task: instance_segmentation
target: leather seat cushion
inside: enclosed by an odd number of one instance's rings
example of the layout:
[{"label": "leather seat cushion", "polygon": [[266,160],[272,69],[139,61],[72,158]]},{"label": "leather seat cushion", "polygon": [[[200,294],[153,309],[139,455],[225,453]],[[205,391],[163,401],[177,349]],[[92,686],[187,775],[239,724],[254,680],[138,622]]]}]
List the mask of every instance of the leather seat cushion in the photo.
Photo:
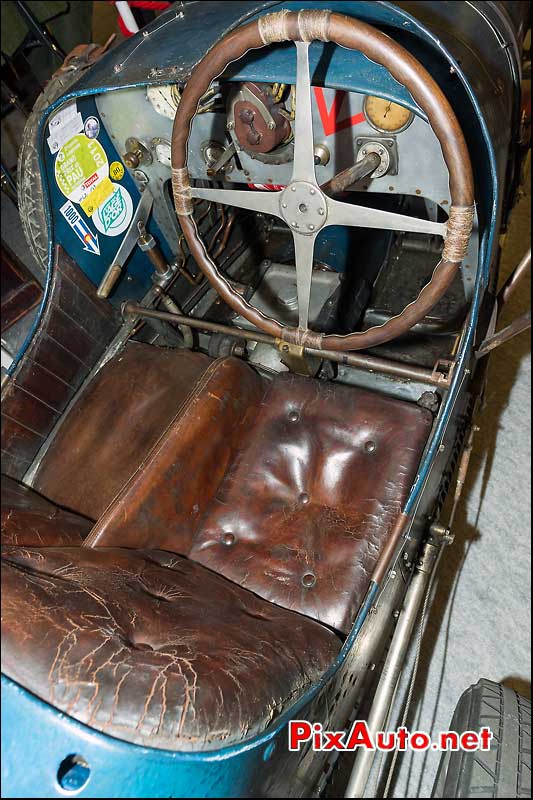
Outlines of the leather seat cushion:
[{"label": "leather seat cushion", "polygon": [[1,475],[1,545],[54,546],[80,545],[92,527],[92,521],[61,509],[24,485],[9,477]]},{"label": "leather seat cushion", "polygon": [[271,604],[196,563],[166,552],[66,547],[2,547],[3,612],[2,617],[2,670],[12,679],[72,717],[104,733],[141,745],[180,751],[219,748],[261,732],[286,707],[292,704],[330,665],[341,647],[337,636],[314,621]]},{"label": "leather seat cushion", "polygon": [[188,396],[211,362],[207,356],[186,350],[166,349],[130,341],[124,349],[104,366],[85,389],[67,414],[42,459],[32,483],[36,490],[58,504],[90,518],[97,519],[134,472]]},{"label": "leather seat cushion", "polygon": [[189,556],[268,600],[310,616],[347,634],[366,592],[376,563],[410,490],[433,421],[430,412],[417,406],[360,389],[284,374],[272,381],[254,423],[249,429],[193,541]]},{"label": "leather seat cushion", "polygon": [[284,374],[267,384],[243,361],[229,357],[214,362],[144,462],[96,524],[84,545],[164,549],[188,556],[272,602],[314,618],[344,633],[349,631],[384,546],[408,496],[433,421],[429,410],[357,388]]}]

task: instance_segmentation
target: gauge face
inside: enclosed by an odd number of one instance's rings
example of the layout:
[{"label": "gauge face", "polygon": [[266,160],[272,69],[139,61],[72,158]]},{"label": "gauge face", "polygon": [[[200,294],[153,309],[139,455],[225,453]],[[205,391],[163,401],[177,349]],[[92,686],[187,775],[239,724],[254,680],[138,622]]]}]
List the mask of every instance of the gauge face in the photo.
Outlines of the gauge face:
[{"label": "gauge face", "polygon": [[364,111],[367,121],[377,130],[381,132],[392,133],[396,133],[402,131],[410,124],[413,119],[413,113],[409,110],[398,104],[386,99],[375,96],[366,96],[364,102]]}]

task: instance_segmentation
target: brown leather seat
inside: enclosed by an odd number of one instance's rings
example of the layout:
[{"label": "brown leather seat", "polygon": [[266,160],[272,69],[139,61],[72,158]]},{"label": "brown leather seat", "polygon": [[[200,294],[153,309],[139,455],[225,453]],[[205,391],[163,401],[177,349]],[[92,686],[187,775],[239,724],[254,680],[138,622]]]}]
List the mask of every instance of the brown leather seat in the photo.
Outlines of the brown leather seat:
[{"label": "brown leather seat", "polygon": [[60,508],[35,492],[12,478],[1,475],[1,545],[48,546],[80,546],[94,524],[89,520]]},{"label": "brown leather seat", "polygon": [[[6,542],[18,540],[20,545],[2,545],[2,672],[30,691],[76,719],[107,734],[142,745],[173,750],[201,750],[237,742],[262,730],[324,673],[341,648],[338,637],[314,621],[274,605],[196,563],[167,552],[49,546],[73,538],[73,515],[57,510],[55,534],[50,524],[50,504],[22,486],[19,492],[11,480],[3,485],[6,512],[2,529]],[[33,513],[34,530],[25,526]],[[25,497],[22,509],[13,496]],[[36,533],[40,546],[32,546]]]},{"label": "brown leather seat", "polygon": [[242,361],[230,358],[214,362],[143,463],[99,520],[85,543],[90,546],[119,546],[163,549],[186,555],[274,603],[310,616],[346,634],[367,589],[371,574],[410,489],[431,426],[432,414],[417,406],[356,388],[321,382],[286,374],[266,383]]},{"label": "brown leather seat", "polygon": [[[241,740],[260,731],[326,670],[340,649],[340,638],[321,622],[344,633],[349,630],[383,548],[410,489],[430,427],[432,416],[422,408],[357,389],[283,374],[267,383],[242,361],[228,357],[209,364],[182,403],[167,406],[166,426],[147,454],[135,449],[124,459],[109,454],[127,480],[118,495],[89,470],[92,509],[103,493],[112,500],[81,547],[46,547],[64,541],[51,538],[41,546],[6,533],[18,546],[3,546],[3,668],[11,678],[82,722],[125,740],[174,750],[203,749]],[[67,461],[83,468],[80,452],[68,455],[69,441],[63,428],[54,444],[57,466],[61,440]],[[61,497],[62,486],[45,470],[37,484]],[[22,529],[16,514],[31,512],[29,494],[24,505],[8,517],[8,524]],[[107,401],[103,389],[97,407],[116,408],[119,398]],[[50,509],[36,500],[43,529]],[[83,418],[73,415],[78,428],[83,434]],[[64,496],[72,500],[72,481]],[[63,525],[63,512],[58,512],[58,528]],[[89,437],[83,446],[89,458]],[[96,462],[104,469],[101,453]]]},{"label": "brown leather seat", "polygon": [[188,396],[211,362],[207,356],[186,350],[166,349],[129,341],[124,349],[104,366],[85,389],[67,414],[42,460],[32,482],[37,491],[56,503],[95,520],[104,510],[129,478]]}]

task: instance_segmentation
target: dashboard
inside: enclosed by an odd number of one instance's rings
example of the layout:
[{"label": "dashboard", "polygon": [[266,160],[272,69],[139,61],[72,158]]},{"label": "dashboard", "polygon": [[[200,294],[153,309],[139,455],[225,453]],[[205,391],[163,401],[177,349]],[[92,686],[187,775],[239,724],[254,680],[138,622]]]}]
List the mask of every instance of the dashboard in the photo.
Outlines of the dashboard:
[{"label": "dashboard", "polygon": [[[321,185],[355,164],[369,152],[382,152],[379,168],[346,190],[373,194],[421,198],[429,219],[445,219],[450,200],[447,171],[437,138],[426,121],[405,106],[383,97],[317,86],[312,88],[313,125],[317,179]],[[292,168],[292,119],[294,115],[294,90],[290,85],[244,81],[212,86],[202,100],[192,126],[188,147],[188,168],[192,179],[209,183],[244,184],[254,188],[273,190],[288,184]],[[170,180],[170,143],[173,120],[180,98],[180,87],[171,84],[127,89],[100,95],[97,100],[99,115],[136,181],[162,185]],[[177,244],[173,209],[154,205],[154,214],[171,247]],[[477,232],[475,228],[463,273],[465,296],[470,295],[477,259]]]}]

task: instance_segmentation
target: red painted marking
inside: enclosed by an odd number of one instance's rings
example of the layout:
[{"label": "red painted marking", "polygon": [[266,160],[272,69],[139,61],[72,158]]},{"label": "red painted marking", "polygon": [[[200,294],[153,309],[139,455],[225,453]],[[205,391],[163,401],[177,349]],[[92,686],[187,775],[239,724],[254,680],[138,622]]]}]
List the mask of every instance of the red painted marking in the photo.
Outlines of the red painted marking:
[{"label": "red painted marking", "polygon": [[328,111],[323,88],[319,87],[313,87],[316,101],[324,130],[325,135],[329,136],[347,128],[352,127],[364,121],[366,116],[361,112],[352,116],[339,119],[340,112],[346,95],[345,91],[335,91],[334,99],[330,109]]}]

